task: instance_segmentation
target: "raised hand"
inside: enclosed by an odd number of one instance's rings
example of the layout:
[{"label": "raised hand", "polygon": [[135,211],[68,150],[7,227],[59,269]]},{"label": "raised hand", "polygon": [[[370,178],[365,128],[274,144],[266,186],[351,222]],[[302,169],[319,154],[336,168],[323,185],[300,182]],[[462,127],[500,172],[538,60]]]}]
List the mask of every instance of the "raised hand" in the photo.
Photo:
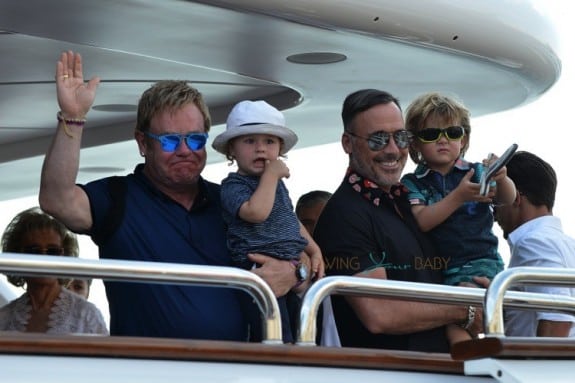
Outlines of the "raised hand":
[{"label": "raised hand", "polygon": [[270,173],[276,175],[278,179],[285,177],[285,178],[289,178],[290,174],[289,168],[287,166],[282,160],[278,159],[273,159],[275,160],[268,160],[266,161],[265,172]]},{"label": "raised hand", "polygon": [[64,118],[73,119],[81,119],[85,117],[94,101],[97,88],[100,82],[99,77],[93,77],[88,83],[84,83],[83,74],[82,59],[80,54],[69,51],[62,53],[57,64],[56,73],[57,97],[60,109]]}]

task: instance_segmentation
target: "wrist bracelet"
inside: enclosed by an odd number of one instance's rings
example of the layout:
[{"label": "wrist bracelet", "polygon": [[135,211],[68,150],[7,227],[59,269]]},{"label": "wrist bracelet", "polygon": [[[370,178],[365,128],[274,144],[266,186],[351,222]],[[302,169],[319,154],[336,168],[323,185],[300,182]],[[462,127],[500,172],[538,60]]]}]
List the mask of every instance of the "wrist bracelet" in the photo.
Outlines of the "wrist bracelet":
[{"label": "wrist bracelet", "polygon": [[468,308],[467,319],[465,323],[460,324],[460,325],[463,329],[467,330],[471,327],[475,320],[476,313],[476,309],[475,307],[470,305]]},{"label": "wrist bracelet", "polygon": [[58,122],[62,123],[64,130],[65,133],[68,137],[73,138],[74,136],[68,127],[68,125],[78,126],[82,127],[86,124],[86,120],[85,118],[77,119],[68,119],[64,118],[61,111],[60,110],[57,114],[57,118]]}]

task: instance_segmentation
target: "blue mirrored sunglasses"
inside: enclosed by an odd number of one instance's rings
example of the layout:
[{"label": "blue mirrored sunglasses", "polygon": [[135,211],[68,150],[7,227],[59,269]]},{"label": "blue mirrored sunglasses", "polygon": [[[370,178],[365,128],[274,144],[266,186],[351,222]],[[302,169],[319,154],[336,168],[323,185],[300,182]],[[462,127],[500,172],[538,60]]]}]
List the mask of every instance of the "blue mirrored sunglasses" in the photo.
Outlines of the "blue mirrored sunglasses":
[{"label": "blue mirrored sunglasses", "polygon": [[148,132],[144,132],[147,136],[155,139],[159,141],[164,152],[172,152],[176,151],[180,144],[183,139],[185,139],[186,144],[190,150],[195,151],[200,150],[205,147],[208,137],[208,133],[200,133],[178,134],[164,134],[158,135]]}]

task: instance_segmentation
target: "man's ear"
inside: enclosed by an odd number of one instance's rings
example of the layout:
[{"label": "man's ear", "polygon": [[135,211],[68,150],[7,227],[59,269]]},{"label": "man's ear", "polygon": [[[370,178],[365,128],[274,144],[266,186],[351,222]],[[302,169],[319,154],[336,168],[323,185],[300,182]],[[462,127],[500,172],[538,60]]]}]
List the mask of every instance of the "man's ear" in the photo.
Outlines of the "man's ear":
[{"label": "man's ear", "polygon": [[137,142],[140,155],[144,156],[146,152],[146,148],[147,144],[146,142],[144,133],[138,130],[134,130],[134,137]]},{"label": "man's ear", "polygon": [[352,151],[352,145],[351,141],[350,136],[349,134],[343,133],[341,139],[342,146],[346,154],[350,154]]},{"label": "man's ear", "polygon": [[524,198],[523,194],[516,190],[516,194],[515,198],[513,202],[513,204],[515,207],[519,207],[520,206],[522,202],[522,198]]}]

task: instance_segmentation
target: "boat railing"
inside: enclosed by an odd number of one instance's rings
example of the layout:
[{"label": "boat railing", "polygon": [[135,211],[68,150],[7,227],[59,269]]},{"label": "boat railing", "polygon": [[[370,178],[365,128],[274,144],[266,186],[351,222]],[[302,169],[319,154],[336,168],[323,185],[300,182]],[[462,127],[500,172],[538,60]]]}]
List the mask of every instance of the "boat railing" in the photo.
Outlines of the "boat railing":
[{"label": "boat railing", "polygon": [[315,346],[316,332],[316,319],[319,307],[324,299],[330,295],[364,296],[450,304],[481,305],[485,302],[484,319],[486,336],[504,336],[502,306],[523,309],[559,311],[575,314],[575,298],[564,296],[512,291],[506,291],[514,283],[525,283],[571,285],[575,285],[575,269],[523,268],[506,269],[494,279],[488,289],[448,286],[433,284],[340,276],[327,277],[314,283],[304,295],[300,312],[300,324],[297,339],[298,345]]},{"label": "boat railing", "polygon": [[[316,320],[319,307],[326,297],[333,294],[359,296],[365,296],[449,304],[473,305],[484,305],[485,336],[504,336],[503,306],[514,308],[536,310],[559,311],[575,314],[575,298],[565,296],[511,291],[506,291],[514,284],[534,284],[575,285],[575,269],[527,268],[523,267],[505,270],[494,278],[488,289],[447,286],[434,284],[339,276],[326,277],[314,283],[303,297],[300,313],[300,322],[297,338],[297,345],[316,346]],[[86,277],[117,281],[194,285],[240,289],[251,295],[261,311],[264,331],[263,343],[282,344],[281,321],[277,301],[273,292],[266,282],[254,273],[234,267],[192,265],[156,262],[109,260],[93,260],[65,257],[8,253],[3,253],[0,259],[0,272],[31,275],[49,275],[57,277]]]},{"label": "boat railing", "polygon": [[[484,316],[486,335],[497,336],[504,336],[503,306],[506,302],[506,297],[512,293],[507,291],[513,286],[518,284],[537,285],[543,285],[566,286],[575,287],[575,269],[557,268],[529,267],[516,267],[507,269],[496,275],[490,284],[485,295],[484,304]],[[553,308],[559,311],[573,312],[575,299],[566,296],[542,294],[551,302]],[[543,308],[526,300],[526,305],[521,304],[517,306],[510,304],[510,306],[516,307]]]},{"label": "boat railing", "polygon": [[92,260],[67,257],[62,257],[8,253],[3,253],[0,257],[0,272],[31,275],[47,275],[61,277],[83,277],[100,278],[105,280],[156,283],[164,283],[188,285],[196,285],[240,289],[252,296],[262,313],[263,333],[263,343],[282,344],[281,320],[277,301],[273,292],[263,279],[251,272],[239,268],[218,266],[209,266],[151,262],[110,260]]}]

